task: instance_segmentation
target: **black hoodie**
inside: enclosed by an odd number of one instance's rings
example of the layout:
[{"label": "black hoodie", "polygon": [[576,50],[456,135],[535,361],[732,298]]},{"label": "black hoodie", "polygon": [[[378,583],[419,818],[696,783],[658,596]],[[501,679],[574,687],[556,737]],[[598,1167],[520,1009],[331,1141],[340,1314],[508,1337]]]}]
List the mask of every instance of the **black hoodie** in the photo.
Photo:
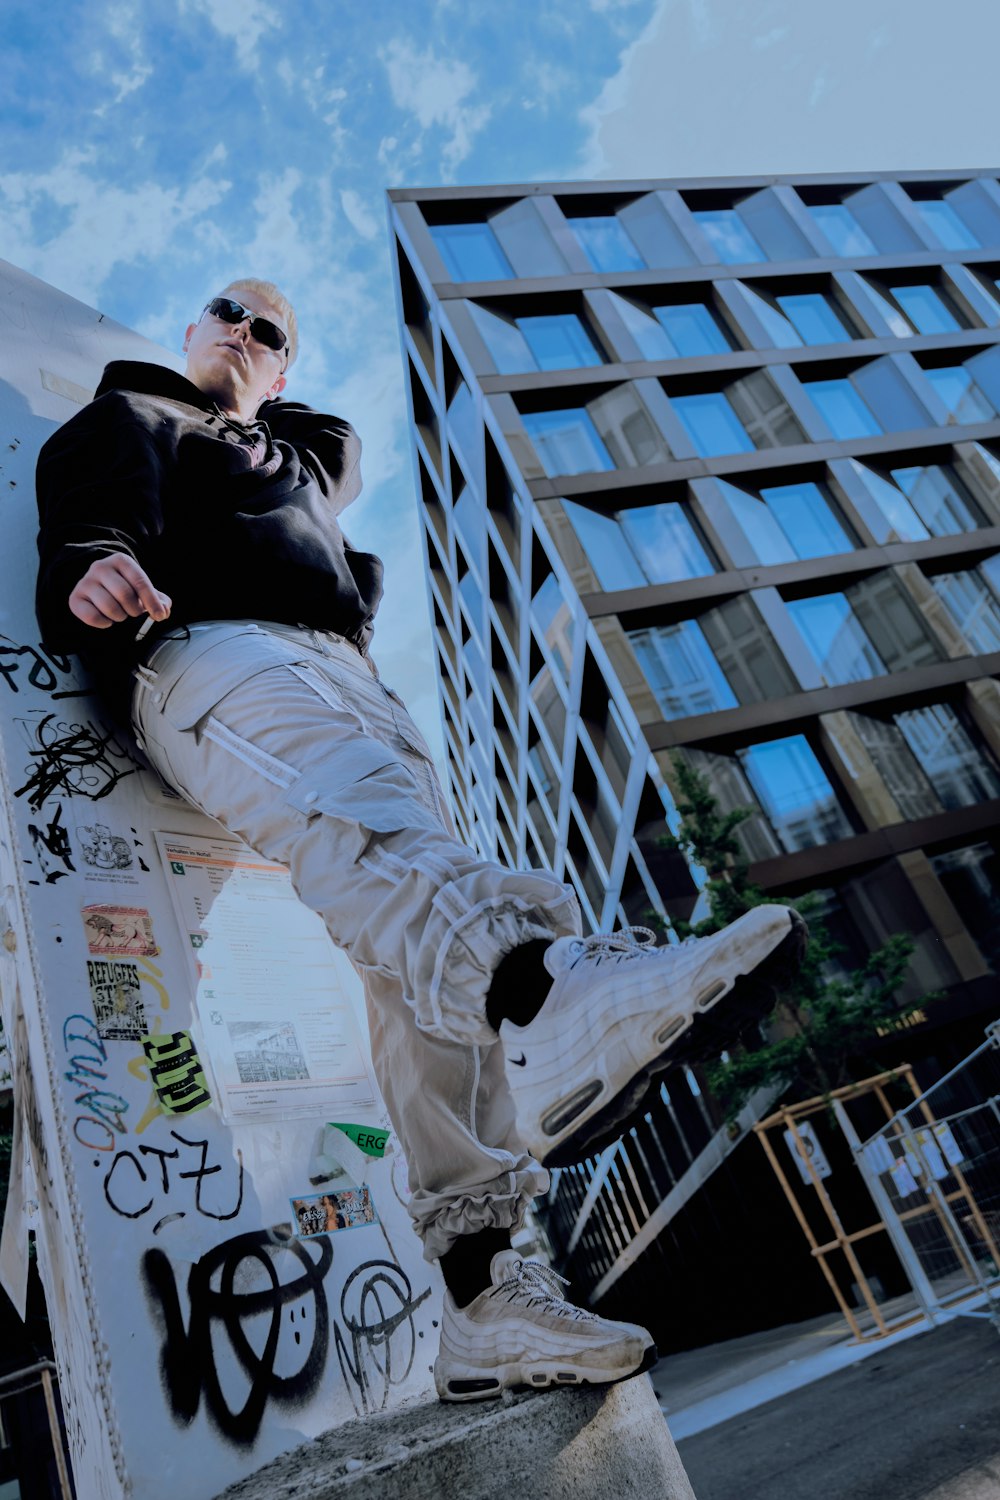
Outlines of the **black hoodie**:
[{"label": "black hoodie", "polygon": [[[376,556],[354,550],[341,532],[336,516],[360,493],[360,443],[350,424],[293,402],[266,401],[248,428],[226,416],[198,387],[171,369],[148,363],[116,361],[107,366],[93,402],[68,421],[42,446],[37,469],[40,567],[36,603],[43,643],[54,651],[78,653],[119,718],[127,714],[131,669],[163,632],[199,620],[246,618],[301,624],[338,632],[366,651],[382,590],[382,563]],[[114,553],[132,556],[173,603],[171,616],[135,645],[140,620],[130,619],[102,630],[86,626],[68,610],[68,595],[95,559]]]}]

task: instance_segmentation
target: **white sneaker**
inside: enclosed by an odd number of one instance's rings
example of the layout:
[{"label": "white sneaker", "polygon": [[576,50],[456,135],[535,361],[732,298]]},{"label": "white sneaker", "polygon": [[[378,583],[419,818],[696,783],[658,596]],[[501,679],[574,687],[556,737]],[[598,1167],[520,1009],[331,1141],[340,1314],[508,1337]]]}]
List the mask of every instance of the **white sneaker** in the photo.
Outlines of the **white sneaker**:
[{"label": "white sneaker", "polygon": [[523,1028],[506,1019],[500,1026],[508,1081],[516,1104],[518,1129],[528,1147],[543,1164],[558,1166],[580,1161],[618,1137],[644,1096],[652,1076],[677,1063],[691,1061],[732,1044],[743,1024],[769,1011],[804,959],[808,930],[801,916],[789,907],[769,904],[756,907],[716,935],[657,948],[654,934],[645,928],[627,928],[608,935],[558,939],[546,950],[544,961],[555,982],[536,1017]]},{"label": "white sneaker", "polygon": [[567,1302],[559,1286],[566,1281],[542,1263],[523,1260],[515,1250],[505,1250],[492,1257],[490,1286],[460,1310],[449,1292],[445,1295],[439,1354],[434,1366],[435,1386],[442,1401],[472,1401],[498,1396],[504,1388],[614,1383],[646,1370],[656,1361],[656,1348],[649,1333],[637,1325],[609,1321]]}]

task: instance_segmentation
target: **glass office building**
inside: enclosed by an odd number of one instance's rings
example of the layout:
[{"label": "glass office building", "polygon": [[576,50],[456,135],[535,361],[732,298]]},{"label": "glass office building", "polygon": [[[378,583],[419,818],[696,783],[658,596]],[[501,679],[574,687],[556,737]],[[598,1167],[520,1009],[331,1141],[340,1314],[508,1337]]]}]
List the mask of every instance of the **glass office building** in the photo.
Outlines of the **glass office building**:
[{"label": "glass office building", "polygon": [[[613,182],[391,191],[389,196],[402,337],[451,794],[461,833],[479,850],[517,864],[549,867],[574,885],[591,928],[697,914],[701,878],[661,842],[675,827],[676,756],[707,776],[723,808],[753,808],[740,830],[756,882],[775,894],[817,890],[848,969],[895,931],[910,932],[916,945],[905,994],[942,993],[906,1037],[907,1060],[938,1066],[996,1014],[1000,906],[1000,180],[988,174],[916,173],[726,180]],[[612,1155],[560,1174],[549,1203],[550,1232],[573,1274],[607,1311],[639,1272],[680,1273],[763,1192],[745,1145],[707,1160],[722,1118],[695,1072],[670,1075],[649,1113]]]}]

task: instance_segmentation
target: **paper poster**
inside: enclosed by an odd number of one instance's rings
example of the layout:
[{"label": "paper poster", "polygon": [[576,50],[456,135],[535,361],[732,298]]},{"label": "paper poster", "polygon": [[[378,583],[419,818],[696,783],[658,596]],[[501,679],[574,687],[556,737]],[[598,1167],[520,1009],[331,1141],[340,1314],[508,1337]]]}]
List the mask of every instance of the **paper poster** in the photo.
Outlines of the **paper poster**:
[{"label": "paper poster", "polygon": [[922,1130],[917,1132],[917,1139],[923,1158],[926,1161],[931,1177],[939,1182],[950,1175],[950,1169],[945,1161],[936,1139],[929,1130]]},{"label": "paper poster", "polygon": [[932,1132],[945,1161],[952,1167],[959,1167],[964,1159],[964,1155],[951,1128],[946,1122],[936,1123],[932,1128]]},{"label": "paper poster", "polygon": [[[821,1179],[827,1178],[832,1174],[832,1170],[813,1128],[807,1121],[797,1124],[797,1132],[816,1176]],[[803,1183],[814,1187],[814,1181],[792,1130],[788,1129],[784,1133],[784,1138],[796,1164]]]},{"label": "paper poster", "polygon": [[883,1136],[876,1136],[865,1145],[863,1153],[867,1164],[874,1173],[879,1174],[891,1171],[894,1164],[894,1159],[889,1144]]},{"label": "paper poster", "polygon": [[892,1180],[899,1196],[904,1198],[918,1192],[918,1184],[905,1158],[897,1161],[890,1174]]},{"label": "paper poster", "polygon": [[376,1103],[377,1093],[366,1048],[345,981],[356,983],[352,969],[334,948],[321,920],[297,899],[286,869],[269,863],[237,841],[221,837],[159,833],[155,836],[168,878],[174,910],[186,939],[197,985],[197,1004],[206,1059],[214,1075],[220,1108],[230,1121],[344,1115],[360,1117]]},{"label": "paper poster", "polygon": [[140,987],[140,978],[136,963],[117,959],[88,959],[87,964],[88,981],[97,1029],[101,1039],[113,1041],[138,1041],[144,1037],[148,1028]]}]

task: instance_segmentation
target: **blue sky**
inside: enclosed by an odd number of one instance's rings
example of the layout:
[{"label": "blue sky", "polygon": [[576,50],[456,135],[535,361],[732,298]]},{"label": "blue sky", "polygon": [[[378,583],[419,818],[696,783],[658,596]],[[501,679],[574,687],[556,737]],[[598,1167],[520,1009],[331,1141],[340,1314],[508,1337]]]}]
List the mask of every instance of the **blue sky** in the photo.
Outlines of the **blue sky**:
[{"label": "blue sky", "polygon": [[260,275],[281,283],[299,310],[303,349],[287,394],[350,418],[365,440],[366,491],[345,522],[353,541],[385,557],[388,583],[374,653],[387,680],[404,690],[422,726],[440,743],[415,513],[385,222],[384,191],[389,186],[570,178],[1000,165],[1000,127],[993,76],[1000,43],[1000,9],[993,0],[754,0],[506,0],[490,6],[451,0],[99,0],[53,0],[48,6],[5,0],[0,21],[0,256],[177,351],[189,317],[232,275]]}]

